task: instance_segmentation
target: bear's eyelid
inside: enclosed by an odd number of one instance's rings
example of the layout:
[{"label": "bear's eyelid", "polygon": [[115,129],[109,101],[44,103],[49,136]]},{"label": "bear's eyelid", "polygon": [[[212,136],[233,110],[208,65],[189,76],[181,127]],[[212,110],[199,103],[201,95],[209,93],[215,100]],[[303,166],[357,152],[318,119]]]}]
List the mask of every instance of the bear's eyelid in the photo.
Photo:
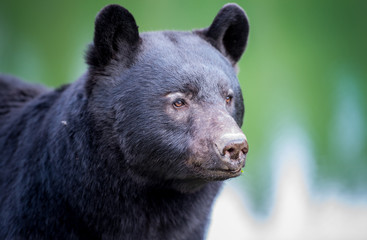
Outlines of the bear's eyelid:
[{"label": "bear's eyelid", "polygon": [[229,89],[224,95],[225,97],[229,97],[233,98],[234,97],[234,93],[232,89]]},{"label": "bear's eyelid", "polygon": [[173,106],[176,108],[181,108],[185,106],[186,105],[187,105],[185,100],[181,98],[176,99],[173,103]]},{"label": "bear's eyelid", "polygon": [[165,97],[166,97],[170,99],[172,100],[170,101],[173,101],[177,99],[184,99],[188,98],[185,96],[187,95],[181,92],[170,92],[166,94]]}]

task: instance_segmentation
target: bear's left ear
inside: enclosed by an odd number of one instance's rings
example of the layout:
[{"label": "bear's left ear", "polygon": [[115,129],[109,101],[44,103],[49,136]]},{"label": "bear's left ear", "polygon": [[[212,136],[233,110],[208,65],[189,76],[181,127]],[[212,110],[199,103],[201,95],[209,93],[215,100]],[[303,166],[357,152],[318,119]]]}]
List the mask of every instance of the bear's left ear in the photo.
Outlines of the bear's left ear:
[{"label": "bear's left ear", "polygon": [[123,55],[127,59],[131,58],[138,45],[140,39],[137,25],[133,16],[129,11],[118,5],[114,4],[107,6],[100,11],[96,18],[95,23],[94,39],[88,51],[86,59],[89,65],[95,67],[103,67],[109,63],[111,59],[112,59],[118,55]]},{"label": "bear's left ear", "polygon": [[229,59],[233,66],[238,62],[244,51],[247,43],[249,31],[249,26],[248,19],[243,9],[236,4],[233,3],[224,5],[215,18],[209,28],[202,29],[195,32],[198,34],[210,43]]}]

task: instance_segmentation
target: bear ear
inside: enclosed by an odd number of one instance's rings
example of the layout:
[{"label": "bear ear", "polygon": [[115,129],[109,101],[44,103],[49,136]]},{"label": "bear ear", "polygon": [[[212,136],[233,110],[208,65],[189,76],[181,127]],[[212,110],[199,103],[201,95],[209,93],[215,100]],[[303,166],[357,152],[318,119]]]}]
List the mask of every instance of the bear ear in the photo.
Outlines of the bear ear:
[{"label": "bear ear", "polygon": [[245,50],[248,38],[249,30],[249,24],[248,19],[244,11],[241,7],[236,4],[231,3],[224,5],[215,18],[210,26],[210,27],[196,31],[198,34],[210,43],[229,59],[234,66],[237,63]]},{"label": "bear ear", "polygon": [[136,49],[140,39],[137,25],[134,18],[130,12],[121,6],[113,4],[107,6],[100,11],[96,18],[95,23],[94,40],[89,49],[86,58],[87,62],[90,66],[101,67],[105,66],[113,58],[117,56],[117,53],[120,53],[128,58]]}]

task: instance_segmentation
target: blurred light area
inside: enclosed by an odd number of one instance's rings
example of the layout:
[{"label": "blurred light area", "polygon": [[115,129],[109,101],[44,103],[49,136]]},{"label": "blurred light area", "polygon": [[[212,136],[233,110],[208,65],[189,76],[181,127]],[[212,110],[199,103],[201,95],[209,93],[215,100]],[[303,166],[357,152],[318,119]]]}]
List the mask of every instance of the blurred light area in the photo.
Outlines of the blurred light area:
[{"label": "blurred light area", "polygon": [[350,239],[357,240],[367,239],[367,202],[363,201],[358,203],[349,199],[347,195],[330,188],[325,192],[320,192],[312,187],[312,183],[314,168],[313,164],[312,147],[306,135],[300,129],[289,127],[276,137],[272,148],[274,155],[272,159],[272,168],[274,172],[272,193],[268,192],[270,200],[270,208],[267,216],[259,216],[249,206],[249,200],[239,185],[234,182],[229,182],[224,188],[222,193],[218,198],[214,206],[211,224],[208,233],[207,240],[220,240],[224,239],[239,240],[245,239],[258,240],[325,240],[329,239],[338,240]]},{"label": "blurred light area", "polygon": [[304,173],[298,162],[294,162],[283,167],[275,195],[273,208],[269,216],[264,219],[258,219],[246,206],[242,196],[239,193],[241,189],[235,189],[231,186],[226,186],[214,205],[214,209],[211,217],[212,221],[208,233],[207,240],[221,240],[225,239],[236,240],[306,240],[361,240],[366,239],[367,233],[367,206],[365,203],[357,204],[344,201],[335,195],[324,195],[322,199],[317,198],[313,198],[306,184]]},{"label": "blurred light area", "polygon": [[[329,140],[334,157],[339,157],[341,160],[352,164],[357,161],[359,157],[363,157],[362,155],[366,141],[365,130],[367,121],[364,117],[363,112],[363,105],[367,105],[362,100],[362,94],[367,94],[366,92],[362,93],[362,90],[352,73],[344,71],[339,72],[339,76],[336,76],[336,86],[334,96],[334,101],[332,121],[330,125],[330,140]],[[365,155],[365,159],[367,159]]]}]

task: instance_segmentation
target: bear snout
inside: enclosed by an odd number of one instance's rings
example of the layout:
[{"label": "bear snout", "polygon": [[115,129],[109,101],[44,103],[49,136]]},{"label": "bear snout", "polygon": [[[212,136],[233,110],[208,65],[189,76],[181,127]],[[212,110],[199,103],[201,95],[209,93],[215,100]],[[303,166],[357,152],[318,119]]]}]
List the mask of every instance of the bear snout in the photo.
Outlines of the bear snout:
[{"label": "bear snout", "polygon": [[248,143],[246,137],[243,133],[237,133],[233,134],[223,134],[215,144],[220,156],[221,161],[224,163],[223,167],[229,170],[238,170],[243,167],[245,162],[246,156],[248,152]]}]

